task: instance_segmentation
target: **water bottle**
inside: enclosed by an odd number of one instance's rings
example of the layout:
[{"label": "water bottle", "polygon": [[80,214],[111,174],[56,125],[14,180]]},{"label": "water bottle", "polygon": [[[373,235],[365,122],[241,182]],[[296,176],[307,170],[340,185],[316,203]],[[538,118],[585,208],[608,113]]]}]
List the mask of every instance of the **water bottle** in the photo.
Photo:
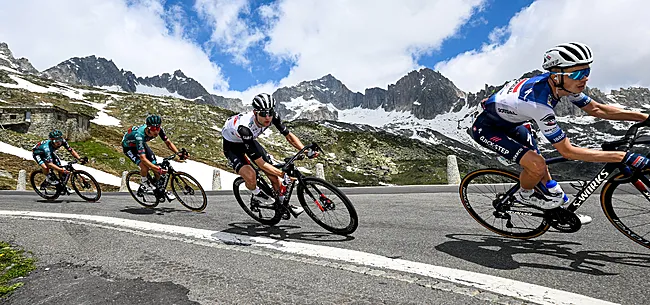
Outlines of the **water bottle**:
[{"label": "water bottle", "polygon": [[287,187],[290,183],[291,182],[291,178],[285,173],[280,186],[279,194],[278,199],[279,197],[280,202],[284,202],[285,195],[287,191]]},{"label": "water bottle", "polygon": [[550,194],[563,194],[563,199],[564,203],[565,203],[569,201],[568,197],[564,192],[560,185],[554,180],[549,180],[546,184],[546,186]]}]

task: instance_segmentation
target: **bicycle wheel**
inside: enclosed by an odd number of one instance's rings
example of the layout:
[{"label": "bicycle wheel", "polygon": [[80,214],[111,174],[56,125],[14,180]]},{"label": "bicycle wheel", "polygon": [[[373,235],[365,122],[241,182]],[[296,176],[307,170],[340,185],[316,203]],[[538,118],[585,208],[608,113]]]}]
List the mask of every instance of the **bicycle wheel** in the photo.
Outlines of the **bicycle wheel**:
[{"label": "bicycle wheel", "polygon": [[141,176],[139,171],[132,171],[128,173],[126,178],[127,182],[127,188],[132,197],[141,205],[148,208],[154,208],[160,203],[160,199],[156,197],[153,193],[143,192],[140,188]]},{"label": "bicycle wheel", "polygon": [[60,194],[56,185],[49,184],[46,180],[46,175],[41,169],[33,171],[30,175],[30,181],[31,185],[36,193],[41,197],[47,200],[54,200],[58,198]]},{"label": "bicycle wheel", "polygon": [[282,214],[276,203],[271,206],[265,206],[257,204],[253,199],[252,191],[245,186],[245,182],[242,177],[238,177],[233,184],[233,189],[234,195],[239,204],[246,213],[251,217],[262,224],[272,226],[280,222]]},{"label": "bicycle wheel", "polygon": [[612,181],[615,179],[621,178],[624,174],[619,174],[610,179],[603,187],[601,194],[601,206],[608,220],[622,233],[630,239],[646,248],[650,248],[650,198],[648,197],[650,189],[650,171],[644,171],[640,179],[632,185],[632,183],[620,184]]},{"label": "bicycle wheel", "polygon": [[82,171],[75,171],[71,178],[71,183],[74,190],[81,198],[87,201],[95,202],[99,200],[101,196],[101,190],[100,186],[96,180],[88,172]]},{"label": "bicycle wheel", "polygon": [[[538,210],[522,205],[513,202],[507,209],[518,211],[523,213],[511,214],[498,213],[493,205],[493,201],[500,200],[513,187],[519,183],[518,175],[508,171],[497,169],[480,169],[466,175],[462,181],[459,188],[460,198],[464,207],[471,216],[480,224],[491,231],[500,235],[508,237],[524,239],[533,238],[541,235],[549,229],[549,225],[545,219],[541,217],[522,214],[525,213],[538,213]],[[510,222],[503,217],[510,217]]]},{"label": "bicycle wheel", "polygon": [[299,185],[297,192],[298,198],[306,213],[319,225],[325,229],[335,234],[346,235],[353,233],[358,228],[358,217],[355,209],[346,195],[335,186],[328,182],[322,179],[313,177],[305,177]]},{"label": "bicycle wheel", "polygon": [[203,211],[207,205],[207,197],[202,187],[196,179],[184,172],[174,172],[171,178],[171,187],[174,194],[181,204],[192,211],[199,212]]}]

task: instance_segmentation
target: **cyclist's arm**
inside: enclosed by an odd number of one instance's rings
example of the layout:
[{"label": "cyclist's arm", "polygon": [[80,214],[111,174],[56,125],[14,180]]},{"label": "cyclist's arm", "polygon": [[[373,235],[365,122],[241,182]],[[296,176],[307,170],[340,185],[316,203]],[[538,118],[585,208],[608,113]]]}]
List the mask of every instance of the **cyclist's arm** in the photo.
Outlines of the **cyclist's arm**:
[{"label": "cyclist's arm", "polygon": [[177,153],[179,152],[175,145],[173,144],[171,140],[168,139],[165,141],[164,142],[166,145],[172,152]]},{"label": "cyclist's arm", "polygon": [[297,136],[290,132],[285,136],[285,137],[290,144],[294,147],[299,150],[303,148],[304,146],[303,144]]},{"label": "cyclist's arm", "polygon": [[610,105],[598,103],[593,99],[589,104],[581,108],[591,116],[611,120],[638,121],[643,121],[648,118],[648,114],[632,111],[627,110],[623,109]]},{"label": "cyclist's arm", "polygon": [[289,130],[282,122],[278,115],[277,115],[273,117],[272,123],[278,130],[282,135],[284,135],[288,142],[295,148],[299,150],[303,148],[304,146],[300,139],[292,133]]},{"label": "cyclist's arm", "polygon": [[79,154],[76,152],[77,151],[71,148],[69,151],[70,153],[75,159],[80,160],[80,157]]},{"label": "cyclist's arm", "polygon": [[564,138],[563,140],[553,145],[561,155],[565,158],[572,160],[579,160],[589,162],[621,162],[626,154],[625,152],[615,151],[604,151],[584,148],[573,146],[570,142],[568,138]]},{"label": "cyclist's arm", "polygon": [[278,177],[282,177],[284,176],[284,172],[283,171],[268,163],[264,161],[264,160],[261,156],[253,161],[258,167],[266,173],[271,174]]}]

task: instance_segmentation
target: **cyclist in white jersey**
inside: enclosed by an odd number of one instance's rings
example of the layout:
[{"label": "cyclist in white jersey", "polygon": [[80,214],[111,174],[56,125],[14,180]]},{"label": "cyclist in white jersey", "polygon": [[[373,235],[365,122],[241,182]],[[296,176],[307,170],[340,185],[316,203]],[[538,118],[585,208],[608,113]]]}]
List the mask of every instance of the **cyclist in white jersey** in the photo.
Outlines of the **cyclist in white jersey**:
[{"label": "cyclist in white jersey", "polygon": [[[224,153],[234,171],[244,178],[246,187],[254,193],[253,199],[263,204],[268,202],[269,196],[260,190],[256,183],[256,174],[250,163],[250,159],[266,174],[276,191],[280,188],[281,178],[288,179],[282,171],[272,165],[269,155],[256,139],[260,135],[273,124],[292,146],[299,150],[304,147],[299,138],[289,131],[275,111],[275,99],[267,93],[261,93],[253,98],[253,111],[239,114],[231,117],[225,122],[222,132]],[[308,150],[306,154],[310,159],[318,156],[318,151]],[[304,212],[301,207],[291,205],[292,210],[298,214]]]},{"label": "cyclist in white jersey", "polygon": [[[522,124],[528,121],[534,121],[543,134],[563,157],[567,159],[591,162],[622,162],[634,168],[646,168],[650,162],[647,157],[631,152],[602,151],[577,147],[573,146],[556,121],[554,108],[561,101],[573,103],[588,114],[595,117],[612,120],[641,121],[650,126],[650,121],[647,114],[622,109],[612,106],[599,103],[582,93],[586,86],[590,72],[590,65],[593,61],[592,51],[586,44],[574,43],[561,44],[546,51],[544,57],[543,68],[549,72],[535,77],[522,79],[511,82],[482,102],[484,110],[477,118],[472,127],[471,133],[475,141],[512,161],[521,165],[523,169],[520,175],[521,188],[515,196],[522,202],[538,206],[544,209],[551,209],[565,204],[563,192],[548,198],[533,197],[535,185],[541,181],[545,183],[552,180],[544,159],[540,154],[536,142],[526,127]],[[591,217],[584,215],[578,215],[583,224],[591,222]]]}]

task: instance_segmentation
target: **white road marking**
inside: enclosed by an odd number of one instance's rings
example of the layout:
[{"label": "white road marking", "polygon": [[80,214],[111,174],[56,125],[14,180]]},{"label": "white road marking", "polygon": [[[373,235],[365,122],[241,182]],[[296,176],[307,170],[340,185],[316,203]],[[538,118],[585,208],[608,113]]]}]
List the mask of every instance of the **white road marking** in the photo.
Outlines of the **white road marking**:
[{"label": "white road marking", "polygon": [[475,288],[540,304],[617,304],[582,295],[523,282],[490,275],[399,259],[392,259],[384,256],[358,251],[318,245],[279,240],[263,237],[253,237],[216,231],[148,222],[104,216],[24,211],[14,211],[0,210],[0,216],[9,217],[33,217],[60,220],[80,220],[146,232],[176,235],[197,239],[228,244],[238,244],[263,248],[293,254],[339,261],[376,268],[381,268],[429,277]]}]

